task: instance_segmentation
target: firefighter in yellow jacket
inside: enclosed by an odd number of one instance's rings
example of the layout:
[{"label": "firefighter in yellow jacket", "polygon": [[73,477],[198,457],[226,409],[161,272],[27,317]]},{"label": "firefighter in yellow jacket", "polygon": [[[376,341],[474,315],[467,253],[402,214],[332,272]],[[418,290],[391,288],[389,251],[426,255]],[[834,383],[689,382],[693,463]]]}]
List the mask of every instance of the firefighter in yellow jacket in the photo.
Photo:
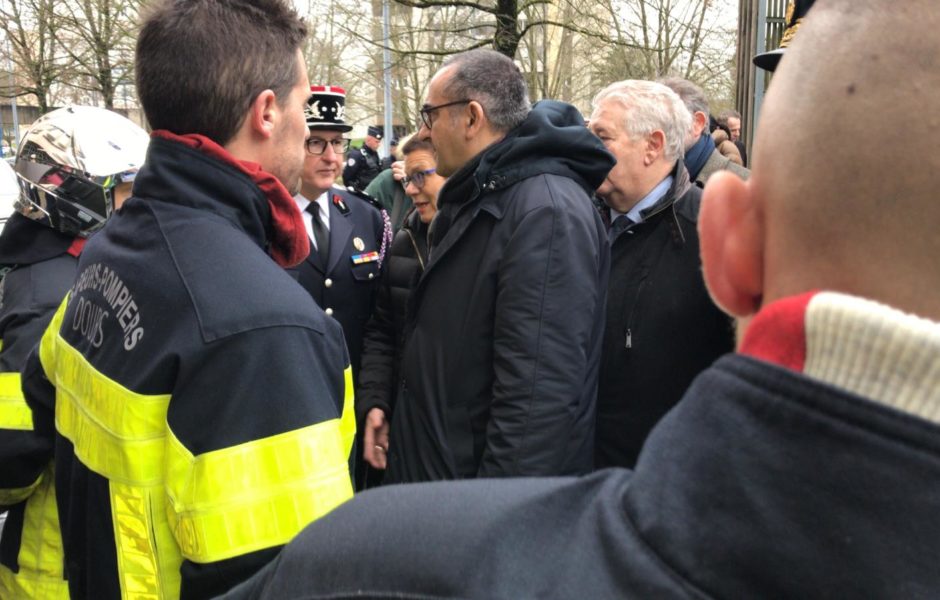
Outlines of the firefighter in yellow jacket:
[{"label": "firefighter in yellow jacket", "polygon": [[145,163],[135,179],[133,196],[86,245],[79,260],[77,278],[23,372],[23,389],[39,430],[55,439],[55,474],[68,584],[73,598],[207,598],[223,592],[267,563],[298,530],[352,496],[348,461],[355,430],[349,364],[341,329],[281,267],[298,263],[309,252],[308,236],[292,196],[298,189],[307,132],[304,111],[310,88],[300,50],[306,32],[303,24],[284,0],[160,0],[150,4],[139,35],[135,63],[139,98],[153,131]]},{"label": "firefighter in yellow jacket", "polygon": [[[100,108],[76,106],[55,110],[38,119],[25,134],[14,172],[4,161],[0,167],[9,169],[2,181],[11,182],[20,200],[0,235],[0,340],[0,507],[10,507],[0,542],[0,598],[69,598],[63,571],[62,545],[56,506],[51,463],[47,458],[39,480],[35,471],[43,466],[43,442],[34,432],[32,414],[22,396],[19,373],[31,348],[35,347],[74,279],[79,257],[86,238],[100,227],[130,191],[134,175],[142,163],[149,139],[145,131],[124,117]],[[26,452],[38,458],[39,462],[14,460]],[[42,151],[44,164],[39,168],[32,155]],[[20,184],[29,192],[20,195]]]}]

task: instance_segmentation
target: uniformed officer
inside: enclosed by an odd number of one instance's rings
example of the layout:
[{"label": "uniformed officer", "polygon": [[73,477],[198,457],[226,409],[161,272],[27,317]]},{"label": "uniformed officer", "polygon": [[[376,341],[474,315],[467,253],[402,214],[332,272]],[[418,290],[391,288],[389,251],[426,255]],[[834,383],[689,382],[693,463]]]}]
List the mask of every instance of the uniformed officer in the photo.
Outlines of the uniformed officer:
[{"label": "uniformed officer", "polygon": [[391,240],[391,228],[388,216],[379,203],[362,192],[341,188],[334,185],[350,141],[343,136],[353,128],[344,121],[345,91],[337,86],[312,86],[307,113],[307,123],[310,130],[300,192],[295,199],[301,211],[311,242],[311,250],[308,258],[295,268],[298,281],[324,310],[342,325],[353,371],[354,381],[358,378],[363,329],[373,310],[375,295],[386,250]]},{"label": "uniformed officer", "polygon": [[380,163],[381,165],[381,170],[390,169],[395,161],[402,160],[398,154],[399,140],[398,136],[393,136],[389,143],[389,155],[381,159]]},{"label": "uniformed officer", "polygon": [[381,128],[369,125],[363,146],[358,149],[354,149],[349,152],[349,156],[342,174],[344,184],[357,190],[364,190],[371,182],[384,168],[383,163],[377,152],[383,134]]},{"label": "uniformed officer", "polygon": [[[62,599],[70,597],[63,569],[63,552],[51,462],[36,480],[32,450],[44,446],[35,434],[32,414],[22,394],[20,372],[75,278],[79,257],[87,236],[98,229],[130,194],[132,181],[143,162],[149,138],[145,131],[124,117],[101,108],[73,106],[52,111],[35,122],[23,138],[13,177],[18,201],[0,236],[0,353],[0,503],[0,508],[10,507],[9,522],[0,540],[0,598]],[[3,161],[0,168],[10,169]]]}]

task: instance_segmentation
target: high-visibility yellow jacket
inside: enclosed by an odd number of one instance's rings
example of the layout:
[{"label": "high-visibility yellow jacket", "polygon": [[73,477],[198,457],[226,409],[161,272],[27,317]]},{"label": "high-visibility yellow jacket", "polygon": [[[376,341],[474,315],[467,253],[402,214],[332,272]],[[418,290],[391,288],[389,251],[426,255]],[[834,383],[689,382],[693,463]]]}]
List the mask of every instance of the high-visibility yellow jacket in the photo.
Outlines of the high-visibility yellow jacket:
[{"label": "high-visibility yellow jacket", "polygon": [[[340,326],[321,311],[303,289],[265,253],[273,227],[268,198],[256,182],[217,146],[213,155],[173,140],[154,137],[131,199],[83,249],[76,280],[23,373],[23,388],[41,431],[54,430],[56,480],[69,586],[74,598],[143,598],[212,597],[246,578],[270,560],[300,529],[352,496],[348,461],[355,432],[349,364]],[[268,192],[289,195],[268,182]]]},{"label": "high-visibility yellow jacket", "polygon": [[68,590],[63,571],[63,551],[57,511],[49,441],[35,434],[32,415],[21,391],[20,371],[31,349],[35,346],[74,279],[77,265],[77,251],[69,252],[75,239],[15,213],[7,222],[0,237],[0,264],[5,272],[0,283],[0,434],[0,510],[9,509],[0,544],[0,598],[5,600],[34,599],[68,599]]}]

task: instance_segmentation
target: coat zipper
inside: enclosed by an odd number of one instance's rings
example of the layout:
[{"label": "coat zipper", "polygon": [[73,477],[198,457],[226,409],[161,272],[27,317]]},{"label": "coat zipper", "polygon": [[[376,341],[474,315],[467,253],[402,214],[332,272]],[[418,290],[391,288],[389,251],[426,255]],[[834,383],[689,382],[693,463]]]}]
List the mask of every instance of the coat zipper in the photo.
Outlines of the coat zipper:
[{"label": "coat zipper", "polygon": [[628,349],[632,349],[632,329],[633,319],[639,299],[640,295],[648,277],[648,269],[639,283],[626,323],[625,338],[624,348]]},{"label": "coat zipper", "polygon": [[411,242],[416,254],[420,267],[423,273],[425,268],[425,264],[420,251],[417,245],[415,238],[410,229],[404,229],[408,236]]}]

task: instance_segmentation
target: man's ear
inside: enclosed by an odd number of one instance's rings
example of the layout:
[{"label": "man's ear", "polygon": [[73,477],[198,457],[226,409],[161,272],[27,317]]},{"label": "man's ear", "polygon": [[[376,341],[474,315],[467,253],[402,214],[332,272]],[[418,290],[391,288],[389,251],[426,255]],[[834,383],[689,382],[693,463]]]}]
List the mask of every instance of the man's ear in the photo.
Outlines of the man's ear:
[{"label": "man's ear", "polygon": [[696,141],[707,128],[709,124],[708,116],[703,111],[697,111],[692,114],[693,128],[696,134]]},{"label": "man's ear", "polygon": [[475,101],[470,101],[467,106],[467,110],[462,117],[465,121],[467,128],[467,138],[472,138],[485,129],[487,123],[484,110],[481,104]]},{"label": "man's ear", "polygon": [[266,89],[259,94],[251,103],[248,116],[248,123],[253,134],[266,138],[270,137],[276,129],[277,120],[280,118],[280,108],[277,103],[277,99],[275,94],[271,89]]},{"label": "man's ear", "polygon": [[644,157],[644,163],[648,166],[654,162],[664,153],[666,140],[664,132],[660,130],[654,130],[647,138],[647,142]]},{"label": "man's ear", "polygon": [[705,188],[698,220],[700,250],[706,285],[713,299],[723,310],[737,317],[742,317],[752,314],[760,307],[763,291],[763,250],[764,238],[762,210],[754,196],[751,184],[726,171],[720,171],[710,178]]}]

